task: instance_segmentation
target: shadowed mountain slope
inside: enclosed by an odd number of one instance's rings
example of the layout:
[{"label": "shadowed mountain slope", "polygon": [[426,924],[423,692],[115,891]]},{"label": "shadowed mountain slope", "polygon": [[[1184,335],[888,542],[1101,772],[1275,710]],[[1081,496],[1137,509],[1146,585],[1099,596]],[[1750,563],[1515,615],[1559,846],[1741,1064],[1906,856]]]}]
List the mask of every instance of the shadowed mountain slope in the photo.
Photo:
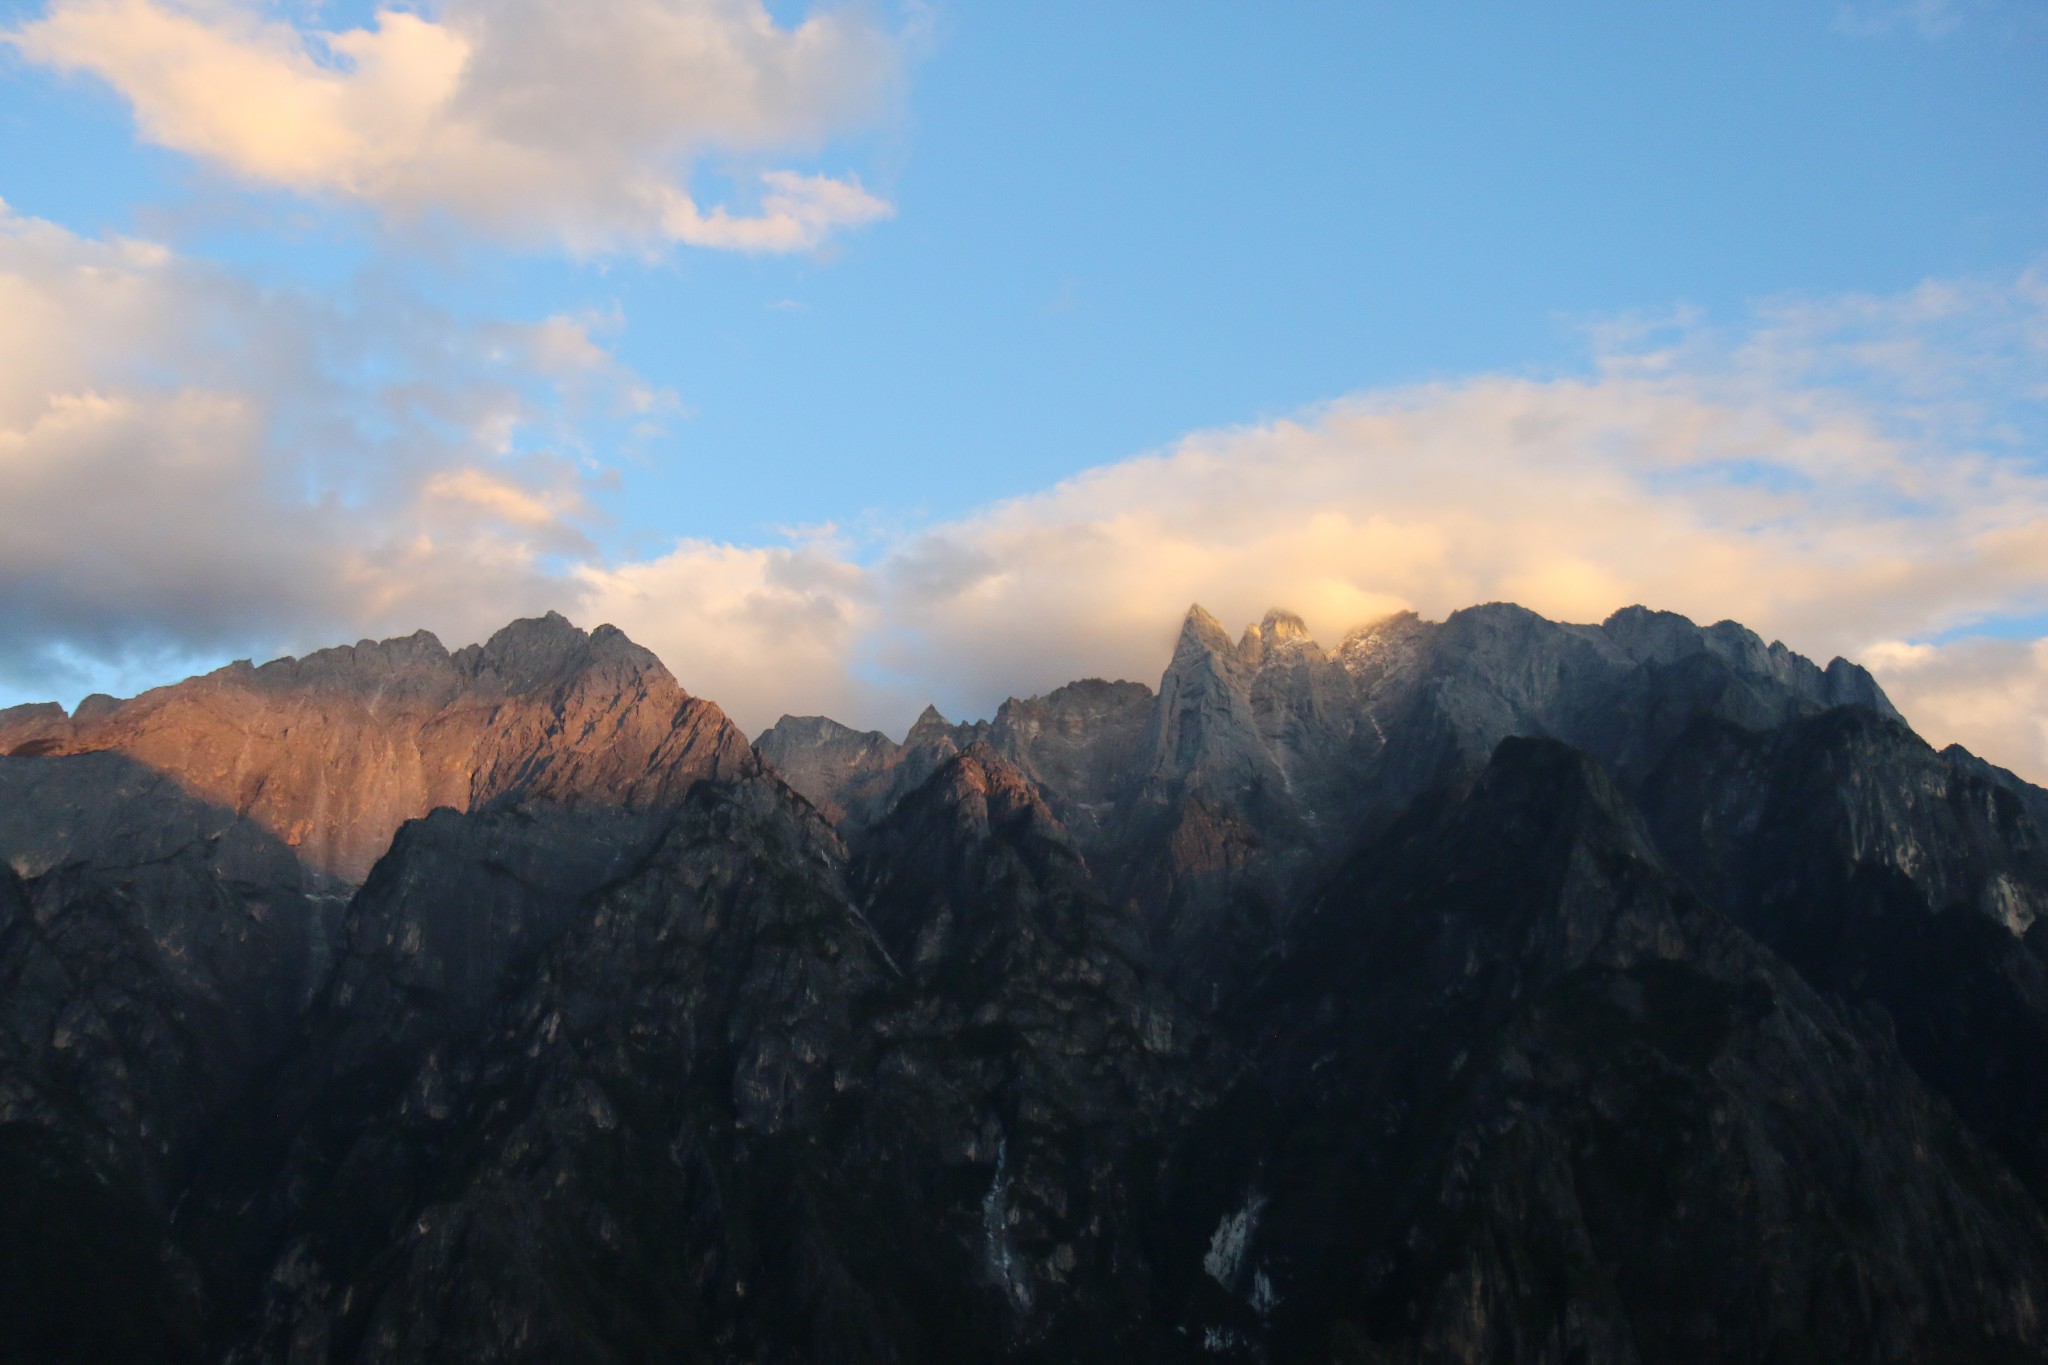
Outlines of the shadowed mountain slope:
[{"label": "shadowed mountain slope", "polygon": [[1088,679],[962,725],[927,710],[901,744],[819,718],[784,719],[753,748],[625,637],[542,619],[450,656],[426,636],[217,674],[137,699],[0,715],[0,1361],[321,1362],[1389,1362],[2032,1361],[2048,1357],[2048,795],[1961,751],[1930,751],[1853,664],[1819,667],[1743,631],[1635,609],[1580,627],[1495,603],[1433,623],[1402,613],[1324,649],[1279,610],[1235,638],[1193,609],[1157,688]]},{"label": "shadowed mountain slope", "polygon": [[[1239,1193],[1219,1217],[1211,1275],[1238,1293],[1245,1310],[1217,1329],[1246,1348],[1268,1341],[1278,1358],[1615,1362],[1807,1359],[2031,1359],[2048,1347],[2048,1223],[2014,1180],[1903,1061],[1884,1030],[1821,994],[1672,878],[1624,796],[1588,757],[1550,741],[1507,740],[1469,792],[1427,801],[1347,865],[1301,923],[1295,949],[1242,1006],[1267,1042],[1231,1123],[1190,1142],[1184,1164],[1211,1183],[1227,1172]],[[1939,1245],[1939,1258],[1904,1250]]]}]

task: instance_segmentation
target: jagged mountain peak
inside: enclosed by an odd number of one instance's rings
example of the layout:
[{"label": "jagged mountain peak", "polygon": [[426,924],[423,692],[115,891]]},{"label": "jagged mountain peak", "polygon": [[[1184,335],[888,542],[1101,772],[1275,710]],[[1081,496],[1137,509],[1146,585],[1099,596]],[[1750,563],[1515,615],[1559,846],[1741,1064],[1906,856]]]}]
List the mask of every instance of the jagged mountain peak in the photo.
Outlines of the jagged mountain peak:
[{"label": "jagged mountain peak", "polygon": [[937,708],[935,704],[928,703],[906,734],[903,742],[906,747],[937,743],[943,740],[950,742],[953,728],[952,724]]},{"label": "jagged mountain peak", "polygon": [[1702,627],[1683,615],[1639,606],[1626,607],[1610,615],[1599,630],[1635,662],[1667,665],[1693,655],[1707,653],[1743,674],[1769,679],[1818,706],[1864,705],[1893,720],[1902,718],[1873,677],[1859,665],[1837,656],[1824,668],[1777,641],[1766,643],[1761,636],[1731,619]]},{"label": "jagged mountain peak", "polygon": [[816,743],[838,742],[852,737],[890,742],[880,731],[861,731],[830,717],[819,715],[794,715],[785,713],[756,738],[757,745],[773,743],[773,737]]},{"label": "jagged mountain peak", "polygon": [[1369,692],[1391,677],[1397,677],[1418,664],[1425,643],[1438,628],[1438,623],[1425,621],[1414,611],[1405,609],[1374,620],[1347,633],[1333,654],[1333,658]]},{"label": "jagged mountain peak", "polygon": [[1319,659],[1326,657],[1318,643],[1312,639],[1301,617],[1285,609],[1272,608],[1259,623],[1248,625],[1238,645],[1239,659],[1255,669],[1264,669],[1284,659],[1297,660],[1306,655]]},{"label": "jagged mountain peak", "polygon": [[977,741],[946,759],[904,803],[906,811],[917,804],[935,803],[969,816],[980,828],[993,827],[1024,817],[1051,831],[1060,827],[1031,782],[1017,766],[985,742]]},{"label": "jagged mountain peak", "polygon": [[237,662],[206,676],[224,687],[253,685],[279,693],[311,688],[382,696],[435,694],[445,697],[461,692],[535,695],[561,686],[588,672],[617,669],[622,677],[644,675],[681,690],[660,659],[609,623],[586,632],[555,611],[510,622],[483,641],[450,652],[432,631],[321,649],[299,657],[283,656],[258,666]]},{"label": "jagged mountain peak", "polygon": [[1308,640],[1309,634],[1305,622],[1297,613],[1275,606],[1266,613],[1260,624],[1260,630],[1263,638],[1270,643],[1281,640],[1294,639]]},{"label": "jagged mountain peak", "polygon": [[1175,660],[1199,655],[1230,656],[1234,654],[1234,646],[1220,620],[1199,604],[1192,604],[1185,615],[1175,649]]},{"label": "jagged mountain peak", "polygon": [[21,730],[53,723],[61,723],[67,719],[67,713],[62,704],[53,701],[25,703],[0,709],[0,731]]},{"label": "jagged mountain peak", "polygon": [[587,633],[552,610],[541,617],[519,619],[502,628],[480,647],[463,651],[458,657],[474,679],[517,693],[539,690],[565,682],[585,670],[617,668],[627,675],[643,674],[661,679],[665,685],[680,688],[659,658],[607,623]]},{"label": "jagged mountain peak", "polygon": [[1339,649],[1386,639],[1425,623],[1416,611],[1405,608],[1373,619],[1348,631],[1340,642]]},{"label": "jagged mountain peak", "polygon": [[1293,611],[1277,607],[1268,610],[1260,621],[1247,625],[1239,639],[1233,644],[1221,620],[1198,604],[1193,604],[1184,618],[1176,650],[1176,658],[1191,654],[1233,657],[1256,667],[1267,650],[1278,644],[1314,645],[1303,619]]},{"label": "jagged mountain peak", "polygon": [[[227,688],[250,686],[281,693],[315,688],[334,691],[383,692],[397,685],[403,690],[444,690],[461,685],[461,670],[437,636],[422,629],[410,635],[379,640],[363,639],[352,645],[333,646],[300,656],[282,656],[256,666],[241,660],[206,676],[206,680]],[[166,689],[156,689],[137,700],[152,701]]]}]

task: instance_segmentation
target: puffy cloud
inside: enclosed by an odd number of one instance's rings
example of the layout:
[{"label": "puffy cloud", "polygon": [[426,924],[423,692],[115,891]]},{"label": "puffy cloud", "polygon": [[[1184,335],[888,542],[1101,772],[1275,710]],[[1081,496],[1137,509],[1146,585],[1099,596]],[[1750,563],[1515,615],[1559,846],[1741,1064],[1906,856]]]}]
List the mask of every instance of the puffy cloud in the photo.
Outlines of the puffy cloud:
[{"label": "puffy cloud", "polygon": [[[1182,609],[1196,599],[1234,622],[1290,605],[1327,644],[1372,616],[1406,605],[1436,616],[1474,602],[1509,598],[1560,619],[1595,620],[1634,601],[1682,611],[1706,622],[1733,617],[1808,654],[1869,656],[1935,741],[1967,736],[1990,758],[2048,779],[2038,739],[2040,695],[2022,688],[1973,712],[1964,671],[1920,687],[1891,640],[1932,638],[1976,619],[2048,608],[2048,474],[2038,436],[2048,363],[2048,287],[2034,274],[2005,285],[1933,286],[1902,296],[1775,304],[1732,338],[1695,325],[1612,328],[1590,375],[1544,381],[1499,377],[1354,396],[1289,421],[1191,435],[1172,449],[1089,471],[1056,487],[860,552],[826,543],[786,550],[684,544],[665,558],[590,577],[584,615],[617,620],[757,729],[782,711],[838,710],[845,720],[899,728],[929,695],[956,713],[984,714],[1002,698],[1088,674],[1154,679]],[[775,628],[746,634],[706,623],[774,619]]]},{"label": "puffy cloud", "polygon": [[813,148],[886,112],[901,82],[905,41],[858,8],[820,10],[793,27],[778,26],[760,0],[629,0],[575,7],[544,0],[450,0],[432,15],[382,9],[370,28],[314,32],[251,0],[52,0],[48,12],[7,37],[28,60],[101,78],[132,104],[142,135],[256,184],[359,198],[405,220],[439,212],[517,240],[557,240],[584,251],[663,240],[752,252],[803,251],[836,231],[887,216],[890,207],[855,181],[774,169],[750,173],[759,202],[752,212],[699,207],[689,185],[691,167],[707,153],[744,159]]},{"label": "puffy cloud", "polygon": [[829,714],[859,718],[892,716],[905,695],[899,678],[893,687],[863,678],[857,659],[874,631],[887,627],[875,611],[868,573],[843,557],[842,546],[821,539],[785,546],[734,546],[687,540],[660,558],[610,567],[587,565],[577,571],[580,597],[572,613],[585,625],[610,620],[656,651],[690,690],[717,700],[756,732],[784,713]]},{"label": "puffy cloud", "polygon": [[2039,783],[2048,784],[2048,638],[2031,641],[1977,637],[1939,645],[1886,642],[1866,652],[1866,661],[1881,675],[1890,694],[1923,733],[1939,742],[1956,742]]},{"label": "puffy cloud", "polygon": [[554,380],[534,358],[577,354],[583,324],[567,319],[467,333],[445,322],[339,313],[306,299],[258,291],[149,243],[85,238],[0,208],[0,503],[9,510],[0,563],[0,686],[70,691],[131,669],[249,649],[324,643],[362,631],[408,631],[426,623],[469,639],[516,612],[553,604],[561,585],[543,566],[550,556],[588,557],[579,470],[534,448],[528,434],[549,422]]}]

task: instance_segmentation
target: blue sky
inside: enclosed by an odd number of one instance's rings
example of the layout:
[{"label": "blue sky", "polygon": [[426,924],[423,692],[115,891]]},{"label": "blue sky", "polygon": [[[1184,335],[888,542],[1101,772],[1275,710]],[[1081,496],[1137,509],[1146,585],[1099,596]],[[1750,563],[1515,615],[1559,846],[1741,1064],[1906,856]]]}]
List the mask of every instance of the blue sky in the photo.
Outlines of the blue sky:
[{"label": "blue sky", "polygon": [[[891,724],[928,694],[966,711],[1058,678],[998,680],[947,658],[1140,673],[1137,621],[1171,599],[1270,591],[1321,604],[1327,634],[1354,612],[1514,590],[1559,613],[1662,590],[1695,615],[1737,615],[1807,651],[1876,652],[1937,725],[2048,763],[2032,649],[2048,604],[2027,551],[2041,465],[2041,263],[2048,245],[2048,14],[2037,2],[1392,5],[973,4],[854,8],[730,0],[633,0],[610,29],[682,19],[731,38],[732,95],[712,63],[641,70],[626,40],[566,43],[527,7],[423,6],[410,30],[469,42],[455,96],[347,151],[311,121],[288,149],[302,90],[369,71],[368,47],[327,49],[319,33],[398,32],[368,6],[216,0],[5,0],[0,23],[0,192],[14,216],[69,235],[17,253],[15,275],[37,289],[123,238],[158,244],[156,329],[193,317],[196,344],[87,335],[79,367],[18,398],[17,430],[62,393],[241,393],[264,427],[229,480],[257,518],[304,528],[227,555],[234,526],[167,507],[195,529],[128,565],[155,583],[209,566],[144,610],[141,588],[33,546],[6,558],[0,701],[144,684],[218,659],[427,624],[455,638],[539,605],[624,616],[684,677],[758,725],[796,697],[761,673],[806,677],[824,708]],[[1267,543],[1203,501],[1202,452],[1228,448],[1290,490],[1276,517],[1344,508],[1352,547],[1379,506],[1412,537],[1455,548],[1460,519],[1499,523],[1470,544],[1514,543],[1513,511],[1408,478],[1423,452],[1494,442],[1470,477],[1502,487],[1545,468],[1589,491],[1616,477],[1745,562],[1722,582],[1658,569],[1654,543],[1492,568],[1332,556],[1269,575],[1162,548],[1142,585],[1088,570],[1123,605],[1100,613],[1054,588],[1063,551],[1132,511],[1059,491],[1160,471],[1174,542]],[[655,174],[694,207],[773,219],[764,170],[856,187],[782,239],[684,226],[575,177],[583,162],[614,182]],[[221,588],[302,542],[309,558],[432,540],[398,585],[341,592],[341,558],[263,594]],[[100,450],[98,485],[22,484],[84,543],[117,533],[104,472],[164,462],[160,419],[133,446]],[[1291,432],[1322,438],[1357,404],[1409,411],[1397,447],[1345,446],[1329,459],[1381,479],[1324,486],[1295,466]],[[290,81],[162,83],[192,56],[136,16],[247,56],[304,48]],[[1493,422],[1482,397],[1517,394],[1593,445],[1561,454]],[[1645,454],[1701,404],[1758,450]],[[554,159],[524,180],[469,172],[508,146]],[[490,107],[495,143],[471,152],[455,112]],[[1796,474],[1799,507],[1733,504]],[[1883,573],[1871,555],[1904,537],[1927,548]],[[1625,448],[1649,467],[1574,464],[1587,450]],[[526,331],[554,319],[581,341],[549,350]],[[1761,585],[1790,572],[1833,586],[1774,596]],[[1530,545],[1576,534],[1569,500]],[[822,18],[834,37],[797,53],[795,26]],[[380,119],[396,85],[345,108]],[[1585,494],[1584,513],[1655,519]],[[529,98],[569,131],[516,121]],[[982,632],[1029,637],[1007,653]],[[1044,534],[1006,541],[1020,516]]]}]

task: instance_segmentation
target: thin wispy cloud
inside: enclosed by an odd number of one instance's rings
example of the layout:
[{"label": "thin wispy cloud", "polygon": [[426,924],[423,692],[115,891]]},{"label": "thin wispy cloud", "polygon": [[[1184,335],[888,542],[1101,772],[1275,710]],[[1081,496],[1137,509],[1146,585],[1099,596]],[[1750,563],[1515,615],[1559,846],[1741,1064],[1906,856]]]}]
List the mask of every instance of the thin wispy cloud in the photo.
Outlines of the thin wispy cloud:
[{"label": "thin wispy cloud", "polygon": [[[256,0],[54,0],[45,14],[5,38],[27,60],[102,80],[131,105],[140,134],[249,184],[363,202],[402,222],[438,215],[515,242],[554,242],[585,252],[673,243],[744,252],[799,252],[893,211],[853,175],[800,172],[762,159],[811,152],[886,115],[898,98],[907,40],[857,8],[822,10],[789,27],[778,24],[759,0],[633,0],[567,7],[542,0],[453,0],[427,13],[382,9],[368,28],[320,31]],[[735,203],[702,204],[696,185],[707,158],[731,167]]]},{"label": "thin wispy cloud", "polygon": [[1855,3],[1842,3],[1836,9],[1836,23],[1839,30],[1858,37],[1876,37],[1906,32],[1929,38],[1940,37],[1952,31],[1961,21],[1964,6],[1956,0],[1861,0]]},{"label": "thin wispy cloud", "polygon": [[1835,9],[1835,29],[1856,38],[1912,37],[1927,40],[1944,40],[1973,27],[1991,26],[2007,32],[2030,29],[2039,33],[2048,18],[2048,11],[2035,0],[1840,0]]}]

